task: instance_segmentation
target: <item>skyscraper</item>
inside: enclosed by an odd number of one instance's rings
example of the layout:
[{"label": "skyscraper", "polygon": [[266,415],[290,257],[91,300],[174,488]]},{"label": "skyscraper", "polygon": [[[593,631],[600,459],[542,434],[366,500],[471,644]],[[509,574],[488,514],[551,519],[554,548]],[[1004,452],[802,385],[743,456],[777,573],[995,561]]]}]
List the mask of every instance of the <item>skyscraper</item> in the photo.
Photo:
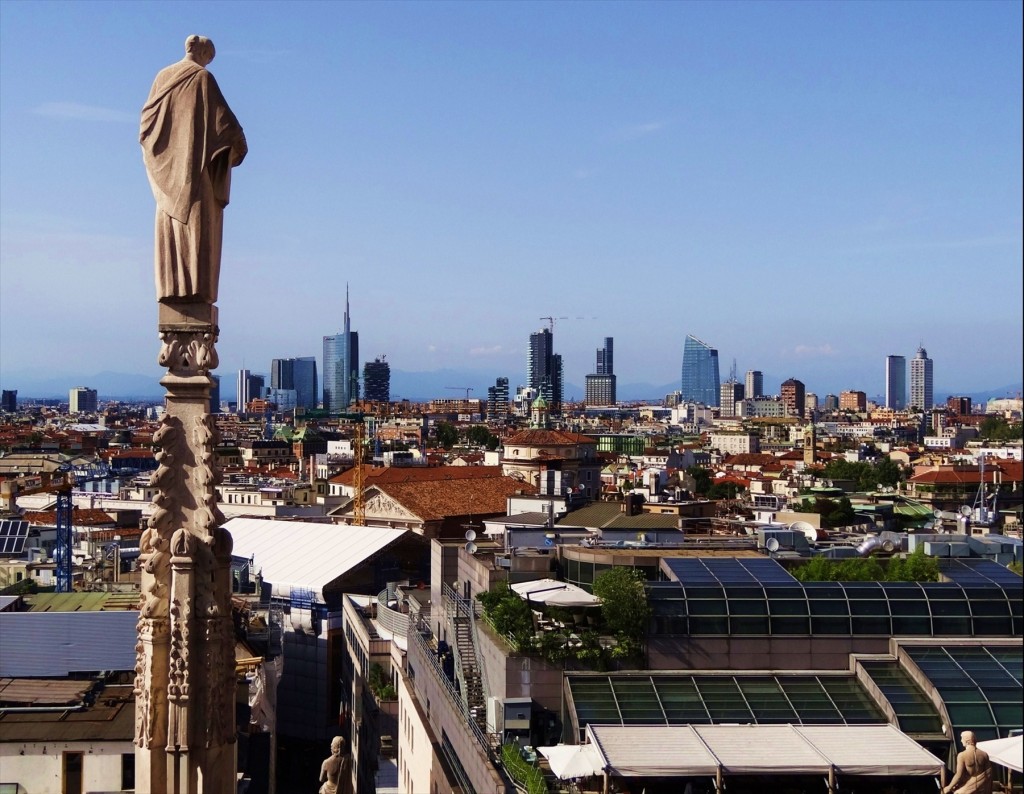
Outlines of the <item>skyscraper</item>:
[{"label": "skyscraper", "polygon": [[500,377],[496,379],[494,386],[488,388],[486,415],[487,421],[503,421],[509,417],[509,381],[507,377]]},{"label": "skyscraper", "polygon": [[933,360],[927,357],[927,352],[923,347],[919,347],[914,357],[910,363],[910,406],[927,411],[933,407]]},{"label": "skyscraper", "polygon": [[904,356],[894,355],[888,355],[885,362],[885,406],[890,409],[897,410],[902,410],[906,408],[906,360]]},{"label": "skyscraper", "polygon": [[613,337],[605,337],[604,346],[596,350],[596,358],[595,373],[586,375],[586,382],[585,401],[588,406],[611,406],[616,404],[616,377],[613,370]]},{"label": "skyscraper", "polygon": [[384,355],[364,364],[363,374],[364,396],[367,401],[386,403],[390,402],[390,367]]},{"label": "skyscraper", "polygon": [[681,372],[681,389],[683,402],[696,402],[711,407],[719,406],[720,386],[718,351],[694,336],[688,335],[685,341]]},{"label": "skyscraper", "polygon": [[803,417],[805,414],[806,405],[805,394],[805,385],[800,381],[794,378],[790,378],[781,384],[781,399],[786,408],[787,415]]},{"label": "skyscraper", "polygon": [[552,413],[559,413],[561,406],[563,393],[562,380],[562,363],[561,356],[553,352],[553,333],[548,329],[543,329],[530,335],[527,368],[527,385],[531,388],[536,389],[539,395],[543,396]]},{"label": "skyscraper", "polygon": [[13,413],[17,411],[17,390],[3,390],[0,399],[0,410]]},{"label": "skyscraper", "polygon": [[84,387],[74,387],[69,392],[69,413],[81,413],[96,412],[98,407],[97,390]]},{"label": "skyscraper", "polygon": [[261,375],[255,375],[245,368],[238,371],[236,386],[236,412],[244,413],[248,404],[253,400],[263,397],[265,378]]},{"label": "skyscraper", "polygon": [[221,376],[211,374],[210,377],[213,382],[211,386],[210,393],[209,413],[214,414],[220,413],[221,398],[220,393]]},{"label": "skyscraper", "polygon": [[751,399],[764,396],[763,377],[763,372],[756,370],[748,370],[745,379],[745,397]]},{"label": "skyscraper", "polygon": [[302,358],[273,359],[271,369],[271,388],[279,390],[294,390],[296,394],[295,401],[296,407],[311,409],[316,408],[318,400],[318,383],[316,357],[300,357]]},{"label": "skyscraper", "polygon": [[348,292],[346,286],[346,300],[344,316],[344,330],[339,334],[323,337],[324,382],[323,387],[323,406],[325,410],[336,413],[345,411],[359,397],[358,378],[358,333],[351,331]]},{"label": "skyscraper", "polygon": [[736,417],[738,414],[738,406],[744,401],[745,385],[731,379],[721,385],[720,394],[720,416],[725,418]]}]

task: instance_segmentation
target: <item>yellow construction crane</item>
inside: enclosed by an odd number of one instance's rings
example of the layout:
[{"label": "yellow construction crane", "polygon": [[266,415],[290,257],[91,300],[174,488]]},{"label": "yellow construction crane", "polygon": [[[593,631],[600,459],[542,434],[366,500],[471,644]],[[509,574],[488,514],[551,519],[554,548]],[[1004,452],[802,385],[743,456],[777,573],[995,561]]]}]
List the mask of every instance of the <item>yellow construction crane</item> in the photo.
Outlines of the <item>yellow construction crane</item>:
[{"label": "yellow construction crane", "polygon": [[365,526],[364,467],[364,448],[365,426],[361,421],[356,427],[353,441],[354,451],[354,464],[355,470],[353,484],[354,491],[353,510],[353,518],[352,523],[357,526]]}]

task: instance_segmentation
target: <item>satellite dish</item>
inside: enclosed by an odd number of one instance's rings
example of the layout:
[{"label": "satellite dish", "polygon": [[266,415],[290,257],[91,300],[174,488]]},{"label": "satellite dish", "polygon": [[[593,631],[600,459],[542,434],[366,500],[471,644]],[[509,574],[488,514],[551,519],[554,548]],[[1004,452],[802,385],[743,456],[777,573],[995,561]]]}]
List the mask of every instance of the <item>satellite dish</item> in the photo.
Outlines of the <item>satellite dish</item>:
[{"label": "satellite dish", "polygon": [[818,530],[808,522],[804,521],[796,521],[791,524],[789,529],[793,531],[798,531],[803,533],[810,543],[816,542],[818,538]]},{"label": "satellite dish", "polygon": [[465,537],[466,541],[471,542],[476,540],[477,536],[476,531],[472,529],[468,529],[465,533]]},{"label": "satellite dish", "polygon": [[470,554],[474,554],[477,552],[478,548],[476,544],[472,542],[468,542],[465,546],[465,550]]},{"label": "satellite dish", "polygon": [[779,550],[780,544],[777,538],[771,536],[766,542],[765,546],[769,552],[775,552]]},{"label": "satellite dish", "polygon": [[972,512],[971,506],[967,505],[962,505],[959,509],[959,511],[962,516],[969,517]]}]

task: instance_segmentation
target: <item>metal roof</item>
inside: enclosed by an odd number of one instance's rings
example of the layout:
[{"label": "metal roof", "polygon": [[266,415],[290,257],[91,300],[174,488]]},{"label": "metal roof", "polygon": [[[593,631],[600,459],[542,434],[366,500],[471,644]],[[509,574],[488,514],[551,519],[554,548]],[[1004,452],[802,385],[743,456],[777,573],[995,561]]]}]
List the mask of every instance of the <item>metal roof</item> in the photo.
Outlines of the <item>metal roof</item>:
[{"label": "metal roof", "polygon": [[75,672],[118,671],[135,670],[135,654],[137,610],[104,612],[0,612],[0,677],[63,677]]},{"label": "metal roof", "polygon": [[409,530],[367,526],[357,526],[247,518],[233,518],[223,526],[230,531],[234,541],[233,552],[235,556],[254,558],[253,571],[262,571],[263,580],[277,587],[283,586],[316,589],[322,594],[323,587],[350,571],[405,535]]}]

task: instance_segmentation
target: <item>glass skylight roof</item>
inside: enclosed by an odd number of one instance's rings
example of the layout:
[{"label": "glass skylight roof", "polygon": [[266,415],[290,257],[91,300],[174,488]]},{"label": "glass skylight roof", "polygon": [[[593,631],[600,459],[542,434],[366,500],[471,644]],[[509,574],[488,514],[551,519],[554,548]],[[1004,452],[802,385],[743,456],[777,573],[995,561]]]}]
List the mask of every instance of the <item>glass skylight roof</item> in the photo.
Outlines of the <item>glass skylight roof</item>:
[{"label": "glass skylight roof", "polygon": [[896,660],[861,660],[861,665],[893,707],[900,730],[912,736],[932,735],[937,737],[942,735],[942,720],[934,705]]},{"label": "glass skylight roof", "polygon": [[852,675],[770,675],[675,674],[644,676],[568,676],[568,682],[580,731],[587,723],[629,725],[672,725],[729,723],[825,725],[886,724],[886,718]]},{"label": "glass skylight roof", "polygon": [[1024,589],[1024,579],[1010,570],[1005,566],[989,559],[979,558],[963,558],[957,559],[943,560],[942,574],[960,585],[985,585],[994,583],[1010,589],[1016,589],[1019,596]]},{"label": "glass skylight roof", "polygon": [[777,561],[767,558],[740,558],[722,557],[696,558],[692,557],[682,558],[666,557],[663,562],[675,579],[687,585],[716,584],[763,584],[774,583],[781,584],[797,582]]},{"label": "glass skylight roof", "polygon": [[961,730],[973,730],[979,740],[1007,737],[1010,730],[1021,728],[1024,717],[1022,681],[1024,677],[1024,647],[960,647],[947,645],[940,647],[922,647],[906,646],[907,655],[935,687],[943,701],[952,724],[952,735],[957,736]]}]

